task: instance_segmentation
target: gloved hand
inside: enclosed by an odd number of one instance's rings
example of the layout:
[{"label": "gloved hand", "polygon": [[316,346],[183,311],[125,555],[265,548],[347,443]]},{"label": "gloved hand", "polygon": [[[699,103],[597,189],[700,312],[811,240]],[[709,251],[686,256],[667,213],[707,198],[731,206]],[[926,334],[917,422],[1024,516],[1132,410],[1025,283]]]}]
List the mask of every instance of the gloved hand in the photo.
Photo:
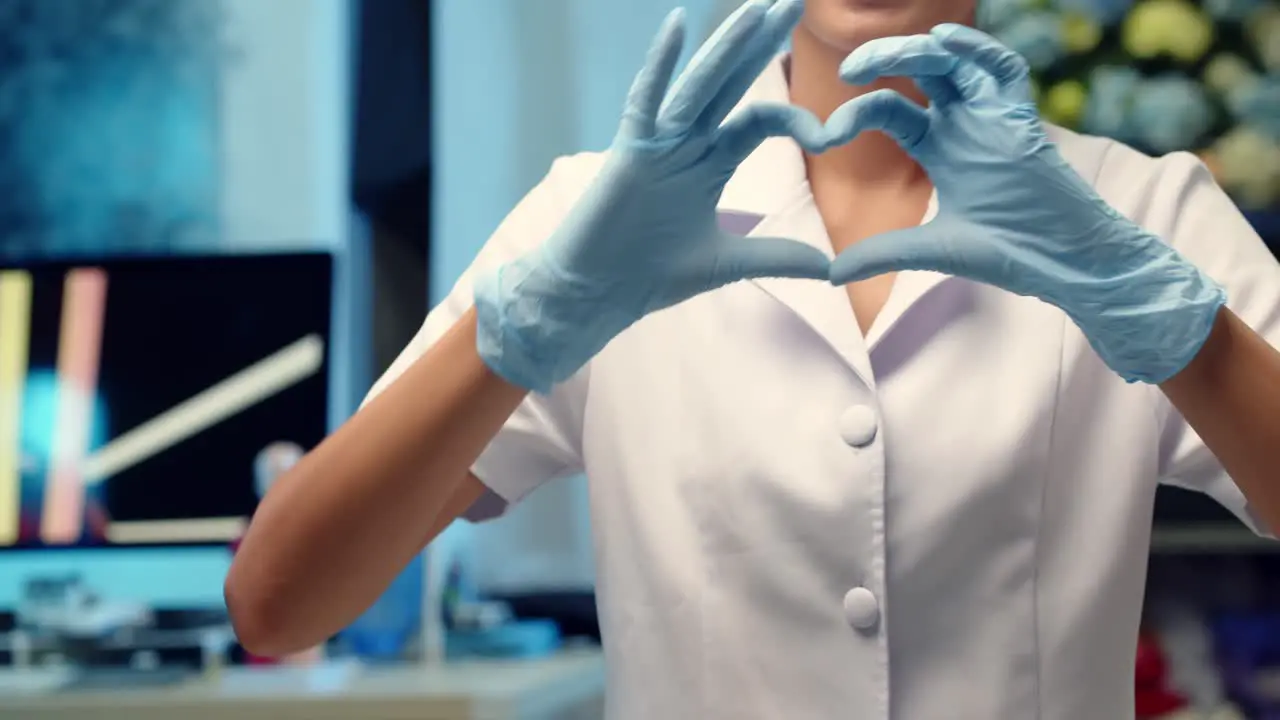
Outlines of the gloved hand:
[{"label": "gloved hand", "polygon": [[927,35],[879,39],[861,46],[842,64],[842,79],[862,86],[882,76],[910,77],[930,99],[930,108],[901,105],[887,126],[874,125],[883,117],[834,114],[828,122],[834,135],[848,136],[860,129],[885,129],[923,166],[936,188],[940,209],[935,219],[923,226],[872,237],[851,246],[832,263],[832,283],[843,284],[898,270],[930,270],[967,278],[1045,301],[1062,309],[1078,325],[1106,364],[1129,382],[1161,383],[1180,371],[1198,354],[1226,300],[1224,290],[1165,243],[1115,211],[1070,167],[1047,138],[1029,96],[1028,69],[1020,57],[980,31],[948,24]]},{"label": "gloved hand", "polygon": [[[725,120],[785,42],[804,9],[801,0],[751,0],[729,18],[695,55],[674,85],[668,87],[684,42],[684,14],[677,9],[665,22],[631,90],[621,124],[604,168],[555,233],[537,250],[477,280],[478,353],[495,373],[517,385],[542,393],[572,375],[616,335],[647,314],[738,280],[768,276],[828,279],[829,258],[813,247],[787,239],[731,236],[719,230],[715,210],[724,186],[739,164],[768,136],[790,136],[811,153],[830,147],[824,127],[812,114],[788,105],[760,105]],[[869,109],[887,97],[882,94],[861,104]]]}]

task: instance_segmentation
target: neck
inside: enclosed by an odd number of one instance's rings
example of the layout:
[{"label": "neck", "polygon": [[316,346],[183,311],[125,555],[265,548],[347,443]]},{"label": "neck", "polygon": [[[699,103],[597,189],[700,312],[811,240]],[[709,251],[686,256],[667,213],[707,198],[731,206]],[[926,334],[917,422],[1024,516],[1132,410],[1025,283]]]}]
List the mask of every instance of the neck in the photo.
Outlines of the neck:
[{"label": "neck", "polygon": [[[926,174],[894,140],[881,132],[866,132],[846,145],[818,155],[806,155],[806,165],[811,183],[822,182],[867,189],[897,190],[926,186],[929,182]],[[892,89],[923,105],[928,103],[912,81],[898,78],[884,80],[868,86],[850,86],[838,77],[838,69],[847,54],[815,37],[801,26],[793,38],[789,72],[791,101],[812,112],[823,122],[841,105],[871,91],[883,88]]]}]

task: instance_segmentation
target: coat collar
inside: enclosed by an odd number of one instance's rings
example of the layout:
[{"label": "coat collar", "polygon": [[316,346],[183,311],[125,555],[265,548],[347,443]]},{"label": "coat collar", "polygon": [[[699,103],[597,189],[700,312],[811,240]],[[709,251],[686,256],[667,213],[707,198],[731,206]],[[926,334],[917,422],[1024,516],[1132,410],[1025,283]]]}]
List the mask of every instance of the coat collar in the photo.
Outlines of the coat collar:
[{"label": "coat collar", "polygon": [[[770,138],[742,163],[725,188],[719,208],[721,227],[736,234],[788,238],[804,242],[832,256],[831,242],[810,191],[802,149],[790,138]],[[874,383],[869,354],[917,302],[950,277],[939,273],[913,271],[899,273],[889,298],[865,339],[859,329],[844,289],[817,282],[779,278],[758,279],[751,282],[793,312],[853,369],[869,385]],[[790,101],[786,56],[780,56],[766,69],[745,95],[735,112],[757,103],[785,103]],[[923,222],[933,220],[938,208],[936,193],[931,199]]]}]

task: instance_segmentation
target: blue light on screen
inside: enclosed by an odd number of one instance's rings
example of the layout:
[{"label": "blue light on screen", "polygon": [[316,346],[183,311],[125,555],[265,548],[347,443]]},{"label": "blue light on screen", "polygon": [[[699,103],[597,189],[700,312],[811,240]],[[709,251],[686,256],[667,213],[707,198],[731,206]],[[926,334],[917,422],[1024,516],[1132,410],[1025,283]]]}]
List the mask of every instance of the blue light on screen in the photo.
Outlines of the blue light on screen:
[{"label": "blue light on screen", "polygon": [[[56,419],[60,388],[56,372],[51,369],[35,369],[27,377],[24,392],[20,440],[25,466],[42,470],[47,467],[54,451],[55,438],[57,434]],[[108,409],[102,397],[98,395],[92,399],[91,422],[88,439],[90,452],[104,445],[108,436]]]}]

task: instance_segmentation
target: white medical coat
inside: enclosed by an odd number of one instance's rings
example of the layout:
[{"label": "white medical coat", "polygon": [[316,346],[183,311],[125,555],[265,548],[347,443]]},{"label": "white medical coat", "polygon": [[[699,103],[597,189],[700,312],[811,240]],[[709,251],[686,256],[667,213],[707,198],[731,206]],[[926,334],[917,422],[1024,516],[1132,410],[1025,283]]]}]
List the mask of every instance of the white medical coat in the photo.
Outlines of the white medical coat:
[{"label": "white medical coat", "polygon": [[[554,478],[585,472],[589,481],[608,674],[608,714],[614,720],[1115,720],[1132,716],[1134,658],[1156,485],[1161,481],[1207,492],[1256,528],[1244,499],[1215,458],[1155,387],[1125,384],[1102,363],[1063,312],[1040,301],[932,272],[904,272],[865,339],[843,290],[820,282],[774,279],[738,283],[649,316],[619,336],[582,371],[546,396],[529,396],[477,462],[473,473],[509,504]],[[1234,311],[1273,342],[1280,340],[1280,266],[1197,159],[1184,153],[1153,160],[1116,142],[1053,130],[1065,158],[1117,209],[1164,238],[1228,288]],[[550,234],[604,162],[600,153],[563,158],[515,210],[376,388],[377,393],[427,349],[472,304],[472,275],[532,249]],[[801,153],[790,140],[770,140],[741,166],[722,197],[723,220],[758,234],[798,238],[830,253],[830,243],[808,188]],[[779,62],[753,87],[746,101],[787,102],[788,88]]]}]

